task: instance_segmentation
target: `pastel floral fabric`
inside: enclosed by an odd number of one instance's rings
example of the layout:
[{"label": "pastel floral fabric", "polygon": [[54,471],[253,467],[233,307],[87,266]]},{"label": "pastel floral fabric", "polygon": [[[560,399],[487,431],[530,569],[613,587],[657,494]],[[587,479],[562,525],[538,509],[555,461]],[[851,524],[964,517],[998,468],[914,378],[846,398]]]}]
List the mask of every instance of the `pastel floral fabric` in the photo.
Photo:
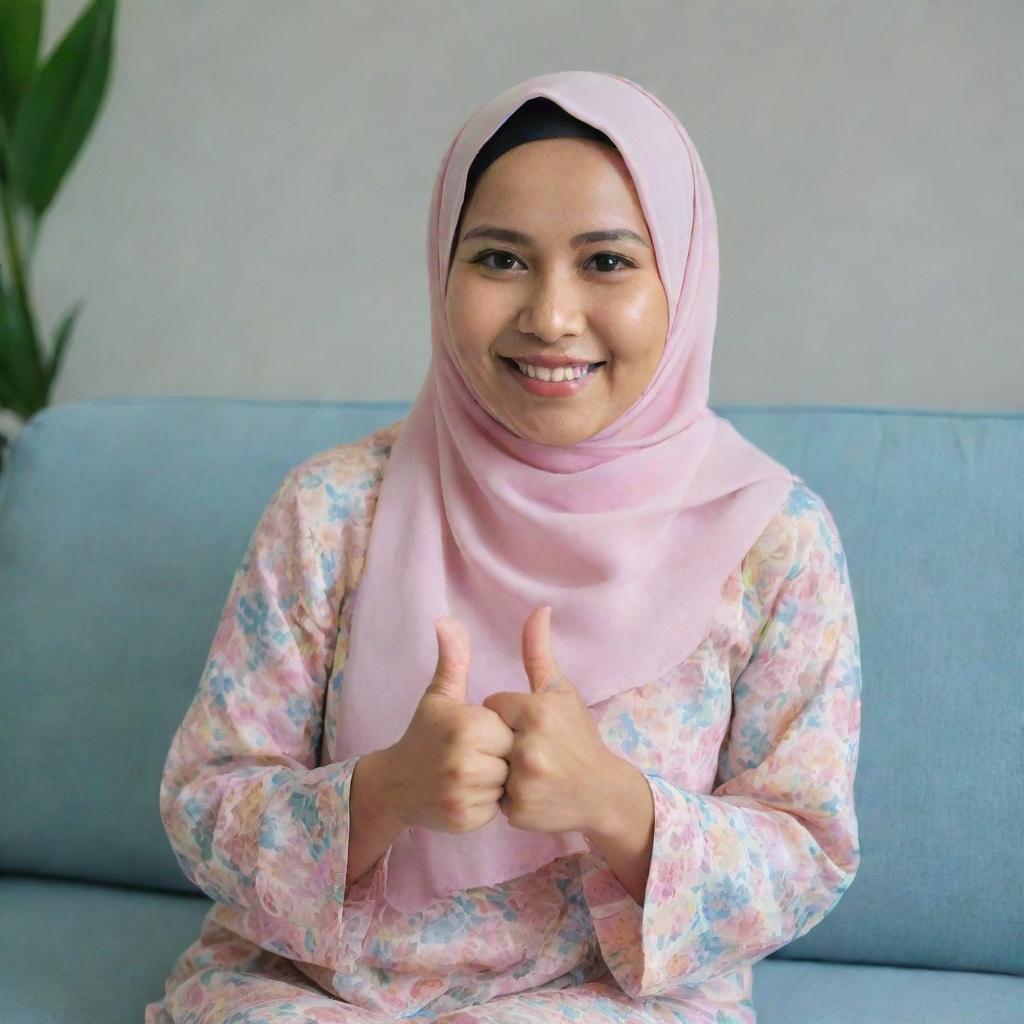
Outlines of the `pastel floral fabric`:
[{"label": "pastel floral fabric", "polygon": [[638,906],[597,851],[560,858],[523,877],[438,898],[414,914],[399,914],[383,897],[390,850],[355,884],[346,888],[350,784],[357,757],[335,760],[335,708],[344,679],[349,626],[380,483],[400,422],[314,455],[288,472],[262,514],[235,574],[196,694],[172,740],[161,779],[160,811],[170,843],[185,875],[213,900],[198,937],[173,966],[162,999],[145,1007],[145,1024],[275,1024],[286,1021],[538,1022],[552,1020],[755,1024],[751,965],[819,924],[853,881],[860,860],[854,790],[859,744],[861,674],[858,629],[848,569],[837,526],[822,498],[797,476],[788,499],[724,585],[711,629],[698,650],[667,674],[591,707],[606,745],[647,777],[655,805],[654,845],[644,904]]}]

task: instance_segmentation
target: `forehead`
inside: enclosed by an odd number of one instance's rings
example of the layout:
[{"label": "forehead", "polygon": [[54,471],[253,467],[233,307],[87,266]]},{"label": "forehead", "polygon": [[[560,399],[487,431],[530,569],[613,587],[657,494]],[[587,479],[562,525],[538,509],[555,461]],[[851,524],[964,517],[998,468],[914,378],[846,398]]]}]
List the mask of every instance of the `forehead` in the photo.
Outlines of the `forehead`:
[{"label": "forehead", "polygon": [[561,176],[568,175],[574,178],[600,180],[632,182],[627,166],[618,150],[597,141],[572,138],[557,138],[532,141],[514,147],[503,154],[485,168],[475,185],[474,194],[487,184],[492,191],[496,183],[506,186],[513,184],[557,184]]},{"label": "forehead", "polygon": [[[567,218],[614,216],[648,238],[642,206],[627,166],[618,151],[600,142],[570,138],[536,140],[517,146],[503,154],[483,171],[461,213],[462,225],[469,226],[466,215],[523,220],[535,216],[547,222],[552,216]],[[583,228],[606,227],[587,224]]]}]

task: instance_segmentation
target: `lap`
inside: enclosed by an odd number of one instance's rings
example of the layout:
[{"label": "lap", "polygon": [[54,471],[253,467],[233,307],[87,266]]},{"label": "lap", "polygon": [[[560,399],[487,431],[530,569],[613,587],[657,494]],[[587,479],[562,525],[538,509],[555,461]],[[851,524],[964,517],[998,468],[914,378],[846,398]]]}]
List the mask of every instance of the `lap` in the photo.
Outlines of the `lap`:
[{"label": "lap", "polygon": [[[235,970],[208,969],[186,980],[164,1000],[160,1015],[146,1016],[147,1024],[245,1024],[386,1024],[396,1019],[345,1003],[296,978]],[[441,1024],[549,1024],[553,1021],[601,1022],[618,1024],[712,1024],[712,1019],[703,1012],[659,999],[632,1000],[615,985],[591,982],[563,989],[519,993],[496,998],[488,1003],[434,1016],[426,1012],[406,1019]]]},{"label": "lap", "polygon": [[145,1024],[279,1024],[390,1024],[391,1018],[344,1002],[321,989],[288,959],[256,945],[218,924],[208,916],[196,941],[182,953],[167,980],[163,999],[146,1007]]},{"label": "lap", "polygon": [[[208,919],[199,938],[182,954],[167,981],[165,998],[146,1007],[145,1024],[290,1024],[390,1024],[395,1018],[347,1003],[324,991],[288,959],[255,945]],[[433,1014],[427,1009],[404,1019],[432,1024],[546,1024],[551,1021],[602,1022],[606,1024],[714,1024],[715,1018],[704,1009],[674,1000],[654,998],[633,1000],[622,991],[609,973],[601,979],[567,987],[533,990],[496,997],[483,1004]]]},{"label": "lap", "polygon": [[565,988],[523,992],[496,998],[483,1005],[441,1015],[435,1019],[435,1024],[548,1024],[553,1021],[573,1021],[583,1024],[600,1021],[604,1024],[714,1024],[714,1018],[701,1008],[687,1006],[679,1001],[652,997],[636,1000],[628,997],[610,977],[608,981],[593,981]]}]

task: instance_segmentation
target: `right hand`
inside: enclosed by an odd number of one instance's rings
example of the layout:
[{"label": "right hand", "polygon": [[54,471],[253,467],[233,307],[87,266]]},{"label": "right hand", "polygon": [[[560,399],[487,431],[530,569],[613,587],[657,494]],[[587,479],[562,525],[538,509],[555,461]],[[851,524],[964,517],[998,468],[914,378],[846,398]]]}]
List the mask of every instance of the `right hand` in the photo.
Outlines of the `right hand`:
[{"label": "right hand", "polygon": [[395,795],[397,815],[406,828],[414,824],[445,833],[467,833],[483,827],[501,811],[498,805],[504,791],[515,734],[495,711],[465,702],[470,659],[470,638],[464,623],[452,616],[443,616],[434,623],[439,653],[436,669],[402,738],[388,749],[392,791]]}]

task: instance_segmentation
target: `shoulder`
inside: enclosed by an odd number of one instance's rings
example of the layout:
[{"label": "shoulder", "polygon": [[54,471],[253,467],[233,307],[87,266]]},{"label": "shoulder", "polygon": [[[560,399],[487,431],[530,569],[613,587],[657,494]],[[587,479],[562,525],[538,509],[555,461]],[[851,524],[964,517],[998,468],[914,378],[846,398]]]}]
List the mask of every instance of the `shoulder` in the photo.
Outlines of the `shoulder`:
[{"label": "shoulder", "polygon": [[264,514],[263,534],[288,538],[289,543],[303,553],[303,560],[323,573],[329,586],[353,590],[361,574],[379,489],[385,466],[404,421],[399,420],[358,439],[315,452],[288,470],[281,481]]},{"label": "shoulder", "polygon": [[339,444],[312,454],[289,470],[281,485],[300,505],[308,507],[331,505],[335,519],[360,518],[371,511],[387,461],[405,420],[402,419],[382,427],[355,441]]},{"label": "shoulder", "polygon": [[846,558],[837,524],[824,498],[810,487],[801,477],[794,475],[791,490],[744,559],[744,581],[759,591],[763,597],[771,597],[783,583],[809,571],[818,574],[829,572],[842,580],[846,575]]}]

